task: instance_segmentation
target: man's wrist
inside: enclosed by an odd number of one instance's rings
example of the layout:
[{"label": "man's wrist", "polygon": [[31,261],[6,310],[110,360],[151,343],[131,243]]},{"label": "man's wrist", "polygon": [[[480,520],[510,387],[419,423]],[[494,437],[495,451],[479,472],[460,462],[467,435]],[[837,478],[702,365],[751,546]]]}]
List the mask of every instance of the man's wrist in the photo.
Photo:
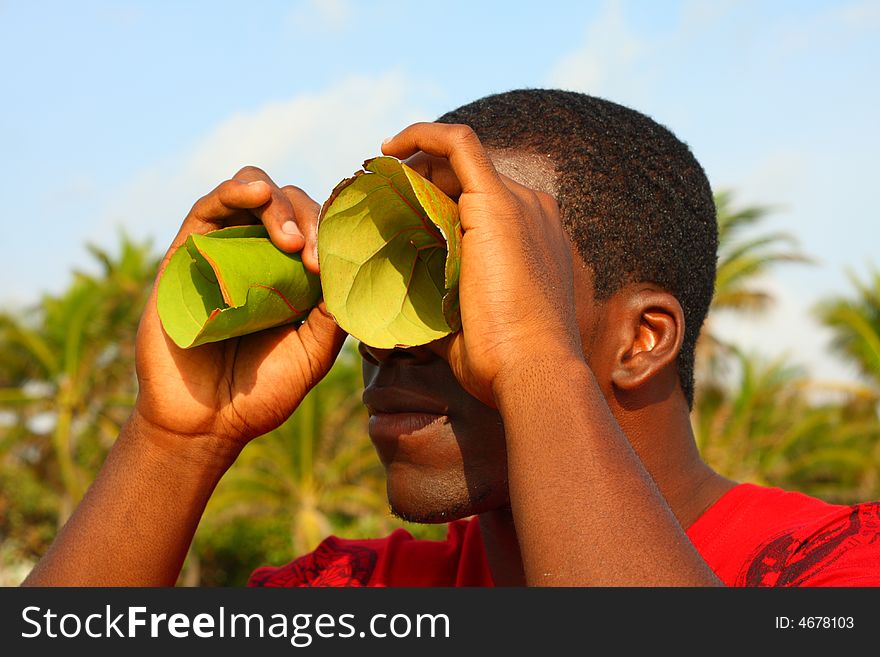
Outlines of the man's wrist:
[{"label": "man's wrist", "polygon": [[210,478],[216,483],[234,462],[243,446],[210,434],[193,434],[181,435],[156,424],[145,416],[135,407],[121,434],[121,438],[128,440],[144,451],[145,456],[154,460],[180,465],[186,472],[196,476]]},{"label": "man's wrist", "polygon": [[519,402],[526,396],[539,396],[546,393],[553,394],[552,386],[548,386],[549,382],[565,384],[573,378],[593,376],[582,354],[569,350],[561,349],[553,352],[545,351],[519,359],[498,373],[492,383],[492,391],[499,411],[509,402]]}]

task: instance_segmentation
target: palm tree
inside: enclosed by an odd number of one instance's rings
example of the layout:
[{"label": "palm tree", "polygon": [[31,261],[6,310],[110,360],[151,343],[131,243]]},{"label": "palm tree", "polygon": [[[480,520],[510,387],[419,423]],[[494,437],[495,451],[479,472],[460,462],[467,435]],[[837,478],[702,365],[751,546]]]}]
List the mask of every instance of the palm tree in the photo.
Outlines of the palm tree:
[{"label": "palm tree", "polygon": [[718,226],[719,245],[715,295],[712,305],[713,310],[753,311],[766,309],[772,301],[772,296],[755,283],[774,266],[786,262],[810,262],[808,258],[798,251],[796,241],[791,235],[781,232],[775,232],[746,237],[742,233],[762,222],[773,209],[767,206],[734,207],[732,191],[726,190],[716,193],[715,198]]},{"label": "palm tree", "polygon": [[840,355],[857,366],[860,372],[876,389],[880,391],[880,269],[869,272],[867,281],[863,282],[851,274],[850,279],[856,291],[855,298],[841,297],[834,297],[819,304],[816,311],[820,319],[834,331],[832,348]]},{"label": "palm tree", "polygon": [[39,473],[42,480],[55,487],[58,497],[57,521],[60,526],[71,513],[116,435],[133,401],[136,386],[133,374],[133,344],[136,327],[159,261],[150,254],[149,244],[137,244],[123,235],[120,254],[116,259],[94,245],[88,248],[102,266],[99,275],[75,274],[74,282],[63,294],[44,296],[39,306],[22,318],[6,313],[0,316],[0,406],[14,419],[3,428],[6,442],[15,434],[16,442],[7,445],[6,458]]},{"label": "palm tree", "polygon": [[781,360],[763,361],[732,347],[738,377],[731,384],[707,386],[697,398],[692,416],[697,443],[706,461],[723,474],[737,480],[798,490],[831,501],[849,503],[880,497],[880,427],[876,415],[876,400],[857,387],[848,390],[830,389],[809,380],[800,369]]},{"label": "palm tree", "polygon": [[[719,231],[719,253],[716,292],[697,352],[700,372],[692,418],[696,439],[704,458],[719,471],[734,479],[797,490],[842,504],[880,497],[880,426],[877,415],[878,393],[860,385],[824,384],[809,380],[801,369],[781,359],[767,361],[744,353],[736,344],[723,343],[713,332],[710,319],[720,311],[743,313],[761,312],[773,304],[773,298],[761,285],[761,278],[773,267],[784,262],[809,262],[790,235],[777,232],[745,236],[770,212],[768,207],[756,206],[734,209],[730,191],[716,194]],[[838,298],[822,304],[817,312],[837,332],[836,349],[858,364],[864,374],[880,383],[880,275],[871,284],[855,283],[859,293],[857,301]],[[725,367],[728,377],[717,376]]]},{"label": "palm tree", "polygon": [[734,206],[733,193],[725,189],[715,194],[718,229],[718,259],[715,292],[707,319],[698,342],[697,359],[701,377],[712,379],[724,352],[730,347],[715,334],[712,328],[712,318],[720,312],[757,313],[764,311],[773,303],[773,297],[761,284],[761,279],[780,263],[807,263],[811,260],[797,249],[796,239],[784,232],[754,233],[753,229],[771,213],[772,207],[756,205],[738,208]]}]

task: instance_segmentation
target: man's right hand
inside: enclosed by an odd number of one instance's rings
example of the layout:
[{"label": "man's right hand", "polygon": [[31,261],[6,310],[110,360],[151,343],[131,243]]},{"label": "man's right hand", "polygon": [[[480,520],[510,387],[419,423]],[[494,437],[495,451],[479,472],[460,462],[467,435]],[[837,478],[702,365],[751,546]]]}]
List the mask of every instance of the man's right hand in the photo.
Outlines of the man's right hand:
[{"label": "man's right hand", "polygon": [[[346,336],[324,309],[323,301],[300,326],[288,325],[237,338],[185,350],[176,346],[162,328],[156,307],[156,285],[139,325],[136,350],[139,391],[133,419],[148,424],[150,435],[170,436],[171,441],[187,441],[187,447],[206,447],[212,455],[225,454],[233,460],[246,442],[277,427],[292,413],[309,390],[328,372]],[[278,187],[262,170],[248,166],[195,203],[162,263],[160,273],[175,250],[193,233],[206,233],[226,226],[264,223],[274,244],[285,252],[301,252],[304,266],[317,274],[316,230],[320,206],[297,187]]]}]

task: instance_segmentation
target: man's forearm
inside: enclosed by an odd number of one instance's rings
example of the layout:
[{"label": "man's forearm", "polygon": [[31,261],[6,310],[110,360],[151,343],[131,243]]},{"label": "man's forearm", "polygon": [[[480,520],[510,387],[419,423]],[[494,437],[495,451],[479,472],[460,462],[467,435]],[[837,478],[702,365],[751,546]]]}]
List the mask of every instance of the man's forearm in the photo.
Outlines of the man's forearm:
[{"label": "man's forearm", "polygon": [[507,443],[510,498],[528,585],[649,585],[692,586],[721,584],[697,553],[610,412],[590,369],[582,360],[574,357],[525,362],[495,386],[496,401],[504,422]]},{"label": "man's forearm", "polygon": [[47,553],[22,584],[29,586],[170,586],[175,583],[197,526],[213,489],[234,458],[221,444],[212,450],[209,441],[176,437],[162,433],[134,414],[123,429],[94,483]]}]

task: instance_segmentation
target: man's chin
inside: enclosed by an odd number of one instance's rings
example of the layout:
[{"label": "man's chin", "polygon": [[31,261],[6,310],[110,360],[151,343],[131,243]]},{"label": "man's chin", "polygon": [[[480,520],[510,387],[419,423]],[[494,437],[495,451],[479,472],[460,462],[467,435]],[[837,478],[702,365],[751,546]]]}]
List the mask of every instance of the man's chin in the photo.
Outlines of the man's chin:
[{"label": "man's chin", "polygon": [[424,481],[418,482],[405,482],[413,485],[406,485],[390,476],[387,489],[389,502],[392,514],[405,521],[426,524],[445,523],[475,515],[489,510],[493,507],[494,489],[490,486],[470,486],[462,482],[460,486],[443,486]]},{"label": "man's chin", "polygon": [[474,515],[470,504],[464,505],[460,505],[456,508],[428,509],[421,508],[417,509],[412,509],[406,507],[402,508],[394,504],[391,504],[391,513],[396,517],[407,522],[425,524],[438,524],[451,522],[456,520]]}]

